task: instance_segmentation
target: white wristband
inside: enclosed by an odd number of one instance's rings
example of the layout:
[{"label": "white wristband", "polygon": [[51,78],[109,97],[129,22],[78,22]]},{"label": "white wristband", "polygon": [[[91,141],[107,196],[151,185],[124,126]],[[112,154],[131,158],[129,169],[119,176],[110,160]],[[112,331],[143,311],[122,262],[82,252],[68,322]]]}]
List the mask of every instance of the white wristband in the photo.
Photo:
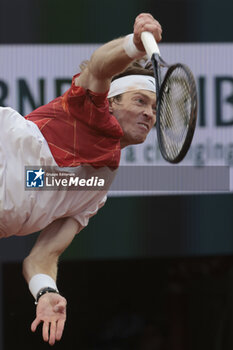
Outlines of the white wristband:
[{"label": "white wristband", "polygon": [[44,274],[37,274],[33,276],[29,282],[29,289],[31,293],[34,297],[36,300],[38,292],[43,288],[49,287],[55,289],[57,292],[58,290],[58,289],[55,282],[51,276]]},{"label": "white wristband", "polygon": [[141,58],[141,57],[146,54],[142,51],[138,50],[133,41],[134,34],[130,34],[126,36],[123,43],[123,47],[126,53],[130,58],[134,59]]}]

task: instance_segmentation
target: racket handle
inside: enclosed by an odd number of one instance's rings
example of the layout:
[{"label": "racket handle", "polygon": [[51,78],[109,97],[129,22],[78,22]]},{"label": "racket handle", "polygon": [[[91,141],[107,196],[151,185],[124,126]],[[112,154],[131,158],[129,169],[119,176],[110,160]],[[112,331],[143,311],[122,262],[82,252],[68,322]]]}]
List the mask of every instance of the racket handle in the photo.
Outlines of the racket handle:
[{"label": "racket handle", "polygon": [[141,36],[141,40],[142,40],[145,50],[149,58],[150,60],[151,58],[153,53],[158,54],[160,57],[160,51],[158,47],[157,43],[152,33],[147,31],[143,32],[142,32]]}]

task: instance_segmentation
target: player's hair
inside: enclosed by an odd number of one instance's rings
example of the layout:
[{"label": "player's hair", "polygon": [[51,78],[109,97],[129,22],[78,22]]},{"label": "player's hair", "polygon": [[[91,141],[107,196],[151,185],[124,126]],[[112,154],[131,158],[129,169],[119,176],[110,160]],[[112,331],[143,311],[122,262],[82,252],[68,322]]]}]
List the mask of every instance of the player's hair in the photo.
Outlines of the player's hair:
[{"label": "player's hair", "polygon": [[[112,78],[112,82],[113,81],[118,78],[129,75],[147,75],[154,76],[154,73],[152,65],[150,61],[147,61],[143,59],[139,59],[141,60],[135,60],[129,64],[125,70],[119,73]],[[80,67],[81,72],[86,68],[89,62],[90,61],[86,60],[82,62],[79,67]]]},{"label": "player's hair", "polygon": [[112,82],[113,81],[116,79],[129,75],[145,75],[154,76],[154,72],[153,69],[152,64],[149,60],[149,62],[143,59],[139,59],[141,60],[136,60],[130,63],[125,70],[120,73],[119,73],[112,78]]}]

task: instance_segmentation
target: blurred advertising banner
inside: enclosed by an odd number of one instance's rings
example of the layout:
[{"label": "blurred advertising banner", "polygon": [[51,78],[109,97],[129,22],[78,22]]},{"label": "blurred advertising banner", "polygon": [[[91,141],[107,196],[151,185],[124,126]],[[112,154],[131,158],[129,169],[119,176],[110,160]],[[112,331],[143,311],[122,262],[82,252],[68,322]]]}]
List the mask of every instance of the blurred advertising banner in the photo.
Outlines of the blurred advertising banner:
[{"label": "blurred advertising banner", "polygon": [[[189,66],[193,72],[196,81],[198,92],[198,121],[192,145],[185,159],[179,166],[203,167],[212,166],[216,169],[220,167],[227,167],[230,174],[229,190],[233,191],[233,183],[231,174],[233,166],[233,44],[197,44],[160,44],[161,56],[169,63],[181,62]],[[0,106],[10,106],[18,111],[23,115],[27,114],[33,109],[48,102],[68,89],[73,75],[79,72],[79,65],[83,60],[88,60],[93,52],[100,45],[1,45],[0,66]],[[148,136],[146,141],[143,145],[131,146],[122,151],[121,166],[171,166],[163,160],[159,151],[156,139],[156,130],[154,129]]]}]

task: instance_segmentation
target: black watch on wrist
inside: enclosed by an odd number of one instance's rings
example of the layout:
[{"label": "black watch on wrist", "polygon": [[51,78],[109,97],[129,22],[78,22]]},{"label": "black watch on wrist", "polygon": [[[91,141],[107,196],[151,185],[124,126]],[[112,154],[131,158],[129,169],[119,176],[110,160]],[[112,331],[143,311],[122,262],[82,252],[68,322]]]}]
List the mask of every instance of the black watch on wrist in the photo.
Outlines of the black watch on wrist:
[{"label": "black watch on wrist", "polygon": [[55,293],[60,294],[56,289],[49,287],[44,287],[46,288],[42,288],[37,294],[35,304],[37,305],[39,300],[41,296],[47,293]]}]

